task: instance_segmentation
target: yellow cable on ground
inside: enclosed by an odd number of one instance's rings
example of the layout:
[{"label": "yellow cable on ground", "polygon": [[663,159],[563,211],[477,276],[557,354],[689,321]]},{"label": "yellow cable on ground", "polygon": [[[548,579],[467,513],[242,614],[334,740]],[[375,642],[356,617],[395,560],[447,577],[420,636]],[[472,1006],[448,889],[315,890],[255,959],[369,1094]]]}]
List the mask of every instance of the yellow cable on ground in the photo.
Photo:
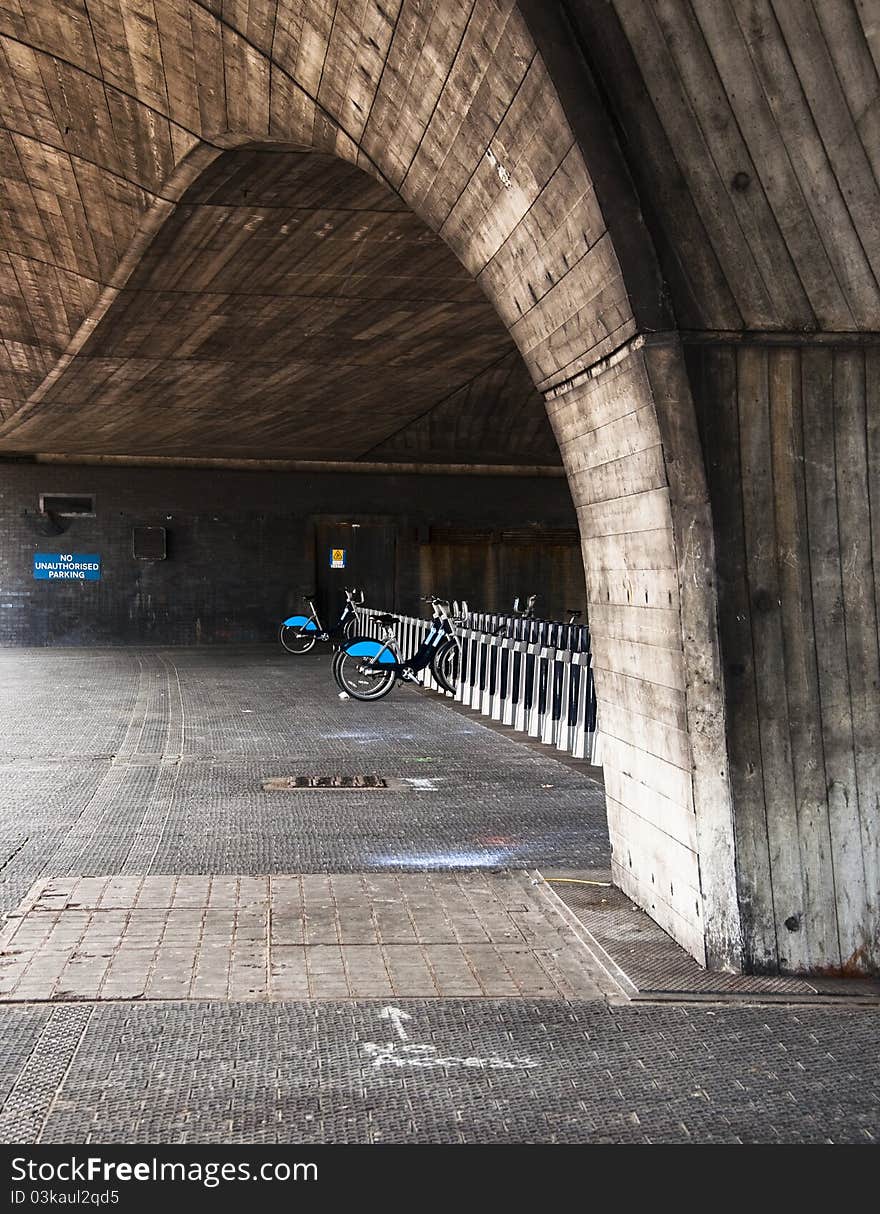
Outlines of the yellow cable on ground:
[{"label": "yellow cable on ground", "polygon": [[581,879],[561,878],[544,878],[549,883],[571,883],[582,884],[606,887],[611,887],[612,883],[610,882],[593,881]]}]

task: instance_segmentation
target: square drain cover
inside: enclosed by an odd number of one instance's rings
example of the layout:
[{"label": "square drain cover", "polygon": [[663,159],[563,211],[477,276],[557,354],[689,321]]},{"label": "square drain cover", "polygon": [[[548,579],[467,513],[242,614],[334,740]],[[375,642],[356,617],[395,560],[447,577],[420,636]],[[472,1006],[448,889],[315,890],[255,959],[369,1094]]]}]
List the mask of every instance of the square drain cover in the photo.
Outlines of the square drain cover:
[{"label": "square drain cover", "polygon": [[262,785],[263,790],[269,791],[326,790],[332,791],[345,790],[400,790],[409,786],[403,781],[393,777],[384,777],[377,775],[299,775],[273,777],[264,781]]}]

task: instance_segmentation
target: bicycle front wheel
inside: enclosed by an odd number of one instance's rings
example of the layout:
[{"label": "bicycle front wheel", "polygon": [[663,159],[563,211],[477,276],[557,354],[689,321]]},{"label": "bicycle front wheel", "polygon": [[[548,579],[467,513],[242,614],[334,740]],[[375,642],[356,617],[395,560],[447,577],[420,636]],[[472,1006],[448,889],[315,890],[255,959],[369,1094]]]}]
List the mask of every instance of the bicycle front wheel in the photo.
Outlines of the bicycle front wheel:
[{"label": "bicycle front wheel", "polygon": [[292,654],[301,655],[310,651],[316,643],[316,635],[315,631],[307,632],[301,626],[282,624],[280,628],[279,638],[283,647]]},{"label": "bicycle front wheel", "polygon": [[343,629],[343,634],[346,639],[350,639],[356,635],[358,627],[358,618],[353,614],[346,622]]},{"label": "bicycle front wheel", "polygon": [[431,664],[432,674],[441,687],[453,696],[456,691],[459,673],[460,661],[460,652],[457,643],[451,642],[433,654]]}]

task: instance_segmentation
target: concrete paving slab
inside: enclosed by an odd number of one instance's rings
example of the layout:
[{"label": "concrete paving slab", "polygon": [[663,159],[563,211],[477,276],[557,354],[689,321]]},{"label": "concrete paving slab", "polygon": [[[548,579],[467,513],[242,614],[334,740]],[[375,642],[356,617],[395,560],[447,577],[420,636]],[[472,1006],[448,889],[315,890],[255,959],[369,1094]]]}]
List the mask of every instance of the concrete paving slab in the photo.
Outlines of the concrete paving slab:
[{"label": "concrete paving slab", "polygon": [[[0,951],[1,1000],[222,999],[259,1001],[290,998],[296,992],[318,999],[422,995],[488,997],[510,995],[587,998],[618,991],[526,874],[440,873],[387,879],[375,887],[367,875],[329,876],[318,885],[289,876],[238,879],[235,903],[218,912],[212,899],[212,877],[98,878],[41,882],[39,898],[28,892],[14,915]],[[382,915],[374,912],[372,894],[380,894]],[[224,878],[223,896],[229,898],[233,889]]]}]

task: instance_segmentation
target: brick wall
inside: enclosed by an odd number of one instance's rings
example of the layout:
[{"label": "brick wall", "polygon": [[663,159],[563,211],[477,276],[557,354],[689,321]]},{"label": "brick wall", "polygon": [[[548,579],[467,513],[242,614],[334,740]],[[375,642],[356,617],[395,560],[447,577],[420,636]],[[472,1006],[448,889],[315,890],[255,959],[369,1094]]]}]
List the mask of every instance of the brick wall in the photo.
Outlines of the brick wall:
[{"label": "brick wall", "polygon": [[[549,612],[583,604],[582,572],[559,532],[577,525],[564,479],[264,472],[81,467],[9,463],[0,465],[0,643],[7,645],[152,643],[177,644],[268,641],[275,637],[279,620],[296,607],[303,590],[316,587],[317,536],[323,535],[322,522],[336,518],[385,525],[391,532],[395,570],[373,571],[398,610],[415,610],[419,593],[469,594],[474,606],[493,610],[537,589],[534,578],[545,578],[543,603]],[[32,576],[34,552],[100,553],[102,580],[81,582],[38,581]],[[59,535],[39,510],[40,493],[94,493],[96,517],[59,521],[66,529]],[[443,532],[442,554],[431,535],[451,526],[486,533],[468,547],[467,586],[456,587],[448,559],[448,533]],[[148,525],[167,527],[168,555],[165,561],[139,561],[132,553],[132,527]],[[535,526],[534,543],[520,532]],[[541,541],[550,531],[554,544]]]}]

